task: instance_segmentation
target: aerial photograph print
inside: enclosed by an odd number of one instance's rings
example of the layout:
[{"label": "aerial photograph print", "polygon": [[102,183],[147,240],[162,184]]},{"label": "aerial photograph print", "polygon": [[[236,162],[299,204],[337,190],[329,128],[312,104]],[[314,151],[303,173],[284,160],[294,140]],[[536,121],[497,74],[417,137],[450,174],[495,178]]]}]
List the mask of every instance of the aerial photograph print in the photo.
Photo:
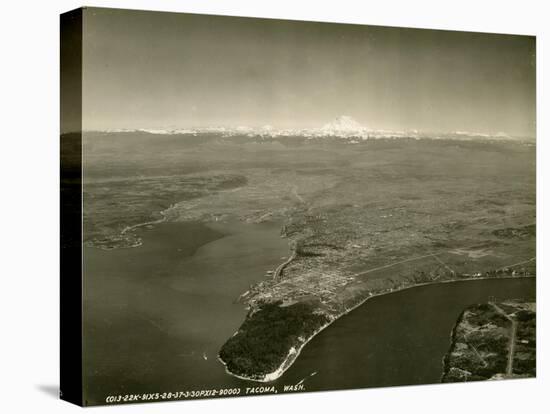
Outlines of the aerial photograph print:
[{"label": "aerial photograph print", "polygon": [[[82,30],[75,42],[81,42],[81,130],[67,122],[61,132],[62,161],[81,169],[82,229],[82,405],[98,405],[510,379],[536,377],[536,42],[533,36],[97,8],[80,8]],[[76,182],[68,178],[61,183],[66,192]]]}]

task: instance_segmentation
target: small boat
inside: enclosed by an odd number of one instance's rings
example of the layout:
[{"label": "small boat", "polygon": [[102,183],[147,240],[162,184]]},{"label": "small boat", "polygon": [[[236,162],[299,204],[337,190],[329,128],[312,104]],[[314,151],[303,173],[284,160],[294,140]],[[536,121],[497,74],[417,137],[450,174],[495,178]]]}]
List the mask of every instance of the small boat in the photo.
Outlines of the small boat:
[{"label": "small boat", "polygon": [[206,353],[205,354],[204,351],[202,356],[204,360],[208,360]]}]

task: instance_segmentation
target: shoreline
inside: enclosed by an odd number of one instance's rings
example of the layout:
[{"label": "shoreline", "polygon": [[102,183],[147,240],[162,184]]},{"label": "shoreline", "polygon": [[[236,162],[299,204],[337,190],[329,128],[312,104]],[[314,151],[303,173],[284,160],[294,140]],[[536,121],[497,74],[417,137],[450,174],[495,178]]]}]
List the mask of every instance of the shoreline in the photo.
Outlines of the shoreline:
[{"label": "shoreline", "polygon": [[[117,237],[125,236],[125,234],[134,230],[138,228],[143,227],[150,225],[154,225],[162,223],[167,221],[166,213],[173,208],[177,203],[169,206],[167,209],[159,211],[159,214],[163,217],[156,220],[140,223],[134,225],[128,226],[121,230]],[[143,244],[141,238],[137,236],[137,242],[131,245],[111,247],[104,247],[100,245],[99,246],[94,244],[93,241],[85,242],[82,244],[87,244],[87,247],[100,249],[108,251],[118,249],[126,249],[139,247]]]},{"label": "shoreline", "polygon": [[[511,276],[489,277],[473,277],[440,281],[421,283],[397,289],[392,289],[375,294],[371,294],[340,314],[331,318],[328,322],[316,331],[308,338],[297,347],[293,346],[289,351],[287,356],[275,371],[263,375],[262,378],[254,378],[242,376],[234,373],[228,370],[227,365],[220,357],[218,352],[217,359],[224,365],[226,373],[234,377],[244,380],[265,383],[274,381],[281,377],[294,363],[300,354],[303,348],[317,335],[333,323],[365,303],[370,299],[376,297],[386,295],[424,286],[450,283],[467,282],[479,280],[518,279],[531,278],[536,279],[535,275],[531,276]],[[233,335],[238,334],[237,330]]]},{"label": "shoreline", "polygon": [[120,233],[121,235],[125,235],[127,232],[132,231],[140,227],[143,227],[148,225],[152,225],[159,224],[166,221],[166,216],[163,215],[163,212],[159,212],[164,216],[160,219],[148,222],[141,223],[134,225],[125,227]]},{"label": "shoreline", "polygon": [[288,259],[277,267],[273,275],[273,280],[277,282],[277,280],[284,270],[290,263],[296,259],[297,253],[297,244],[295,241],[291,241],[289,244],[290,249],[292,252]]},{"label": "shoreline", "polygon": [[465,310],[463,310],[459,315],[452,328],[449,334],[449,346],[447,351],[443,357],[441,361],[442,371],[439,382],[443,384],[443,380],[449,369],[448,364],[448,357],[450,354],[456,343],[456,331],[463,318]]},{"label": "shoreline", "polygon": [[[296,242],[289,242],[289,249],[291,252],[289,258],[282,263],[278,265],[276,269],[275,269],[271,278],[275,283],[284,270],[290,263],[296,259],[297,255],[296,247]],[[251,288],[240,295],[236,300],[238,302],[244,300],[250,293]],[[236,335],[237,331],[233,334]]]}]

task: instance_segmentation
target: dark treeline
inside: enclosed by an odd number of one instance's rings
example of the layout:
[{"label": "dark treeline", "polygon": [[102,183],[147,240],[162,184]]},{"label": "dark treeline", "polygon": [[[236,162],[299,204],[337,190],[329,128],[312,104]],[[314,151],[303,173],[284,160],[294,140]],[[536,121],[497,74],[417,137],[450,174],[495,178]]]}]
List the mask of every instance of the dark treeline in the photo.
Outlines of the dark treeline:
[{"label": "dark treeline", "polygon": [[274,371],[279,367],[286,357],[291,347],[299,344],[301,338],[307,338],[328,321],[326,316],[314,312],[314,308],[310,305],[305,303],[300,303],[284,307],[280,306],[279,302],[264,305],[257,311],[247,317],[237,334],[228,340],[221,349],[220,358],[226,363],[229,370],[233,373],[249,377],[257,378]]}]

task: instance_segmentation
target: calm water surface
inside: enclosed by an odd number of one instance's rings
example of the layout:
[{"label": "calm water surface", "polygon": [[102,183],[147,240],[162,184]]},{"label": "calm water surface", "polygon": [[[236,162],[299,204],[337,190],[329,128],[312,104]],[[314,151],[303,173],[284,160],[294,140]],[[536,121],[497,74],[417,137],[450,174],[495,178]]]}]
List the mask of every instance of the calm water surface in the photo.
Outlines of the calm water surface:
[{"label": "calm water surface", "polygon": [[234,301],[252,284],[266,277],[266,271],[273,269],[289,254],[288,242],[280,237],[280,223],[248,224],[236,222],[207,225],[199,223],[165,223],[142,231],[143,245],[136,248],[108,250],[89,248],[85,250],[86,283],[85,288],[85,331],[84,340],[86,396],[90,404],[104,401],[106,395],[134,393],[201,389],[224,385],[232,386],[243,383],[227,375],[216,357],[223,343],[238,329],[246,314],[244,307]]},{"label": "calm water surface", "polygon": [[487,302],[492,295],[496,301],[515,298],[535,299],[535,280],[531,278],[519,279],[479,280],[421,286],[370,299],[363,305],[338,320],[308,343],[295,363],[285,374],[286,381],[307,378],[304,382],[308,390],[320,390],[439,383],[442,373],[442,359],[450,345],[450,333],[460,313],[471,304]]},{"label": "calm water surface", "polygon": [[[84,341],[85,397],[90,404],[103,403],[106,396],[116,394],[195,390],[256,384],[234,378],[226,374],[216,355],[222,344],[238,329],[246,314],[245,309],[234,300],[252,284],[266,277],[266,271],[273,269],[289,254],[287,241],[279,236],[280,223],[249,224],[235,222],[206,225],[199,223],[166,223],[140,231],[144,244],[137,248],[106,251],[92,248],[85,248],[85,318]],[[274,384],[278,386],[297,383],[304,379],[305,388],[309,391],[429,383],[438,382],[441,375],[441,360],[449,346],[449,334],[460,312],[470,304],[487,301],[490,295],[500,299],[535,296],[535,282],[531,279],[477,281],[425,286],[374,298],[330,326],[307,345],[294,365]]]}]

